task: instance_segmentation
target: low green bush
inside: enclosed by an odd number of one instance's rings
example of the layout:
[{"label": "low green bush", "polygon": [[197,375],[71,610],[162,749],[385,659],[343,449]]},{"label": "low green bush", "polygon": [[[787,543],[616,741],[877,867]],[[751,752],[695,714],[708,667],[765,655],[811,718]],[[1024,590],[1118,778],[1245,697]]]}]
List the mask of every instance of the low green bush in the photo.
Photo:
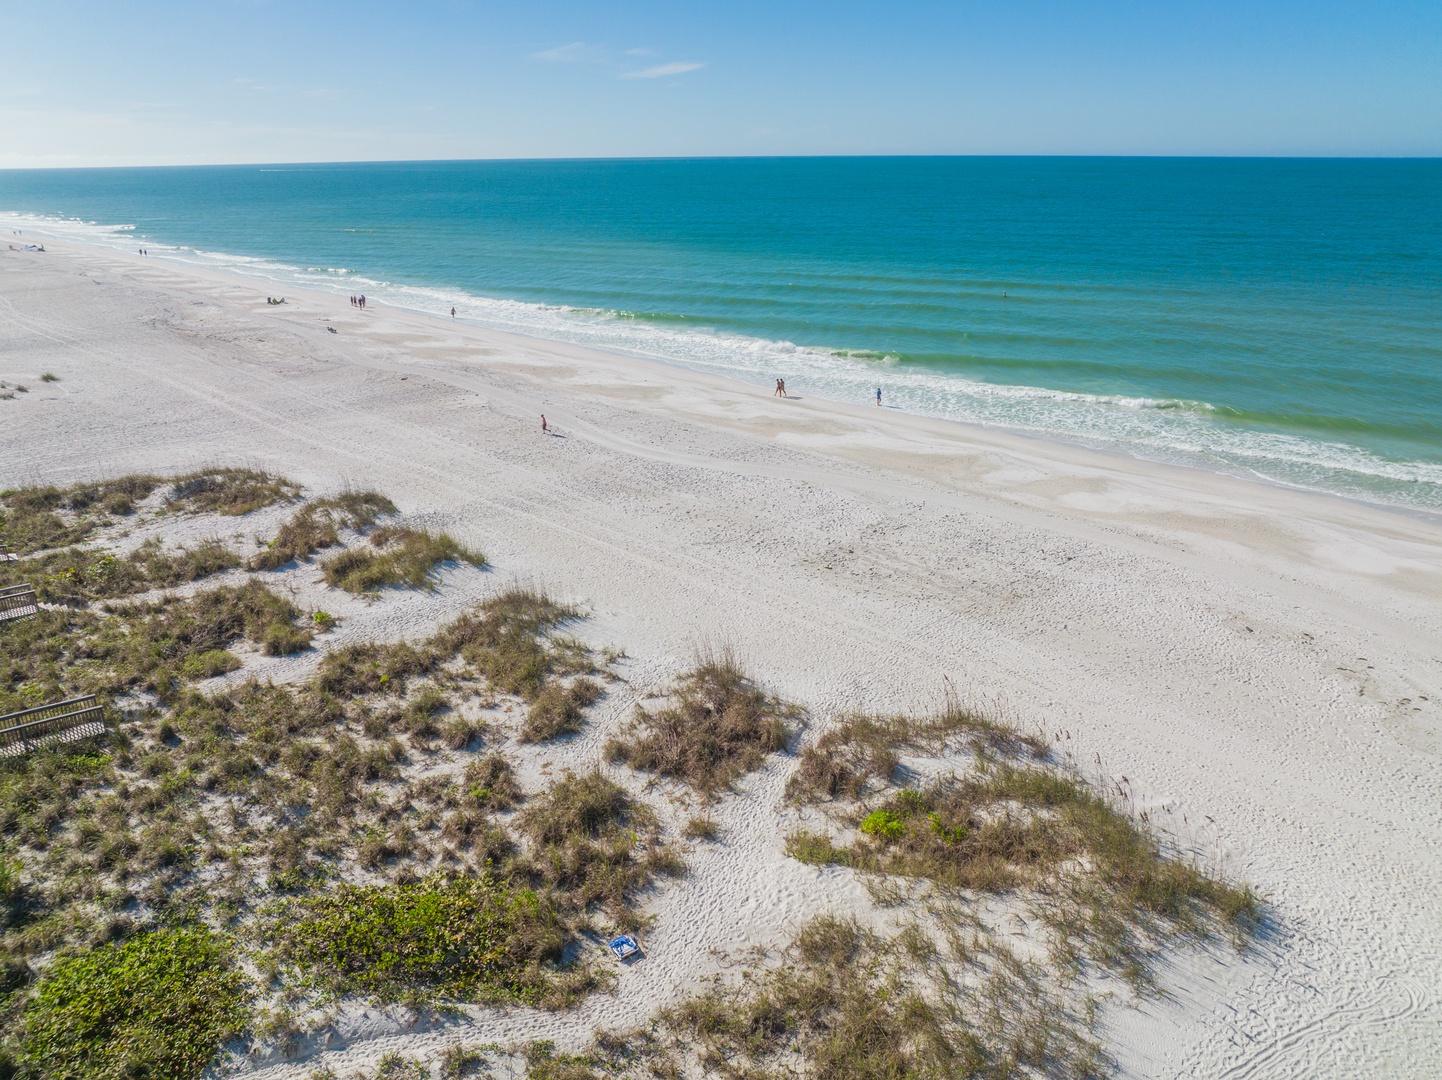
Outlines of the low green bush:
[{"label": "low green bush", "polygon": [[245,982],[234,966],[229,945],[205,928],[146,932],[119,944],[102,945],[59,959],[47,969],[24,1008],[17,1045],[17,1062],[21,1076],[56,1080],[190,1080],[199,1077],[224,1043],[240,1033],[248,1016]]},{"label": "low green bush", "polygon": [[359,992],[387,1001],[445,998],[476,1002],[541,1004],[552,998],[556,980],[553,965],[559,959],[566,936],[556,913],[532,891],[513,888],[488,878],[434,876],[418,883],[386,886],[339,885],[331,891],[288,903],[274,925],[277,958],[294,966],[320,986],[338,993]]}]

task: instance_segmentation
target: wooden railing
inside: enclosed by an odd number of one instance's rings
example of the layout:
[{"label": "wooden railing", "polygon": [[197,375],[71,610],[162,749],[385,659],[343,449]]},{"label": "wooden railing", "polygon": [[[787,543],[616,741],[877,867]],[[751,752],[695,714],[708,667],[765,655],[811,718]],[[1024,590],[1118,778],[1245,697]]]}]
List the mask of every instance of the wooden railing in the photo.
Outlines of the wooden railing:
[{"label": "wooden railing", "polygon": [[106,730],[103,709],[94,695],[49,704],[0,717],[0,756],[19,756],[47,742],[68,742],[103,734]]},{"label": "wooden railing", "polygon": [[33,585],[17,585],[0,587],[0,623],[34,616],[39,612],[37,598]]},{"label": "wooden railing", "polygon": [[0,561],[18,561],[18,555],[10,551],[3,540],[0,540]]}]

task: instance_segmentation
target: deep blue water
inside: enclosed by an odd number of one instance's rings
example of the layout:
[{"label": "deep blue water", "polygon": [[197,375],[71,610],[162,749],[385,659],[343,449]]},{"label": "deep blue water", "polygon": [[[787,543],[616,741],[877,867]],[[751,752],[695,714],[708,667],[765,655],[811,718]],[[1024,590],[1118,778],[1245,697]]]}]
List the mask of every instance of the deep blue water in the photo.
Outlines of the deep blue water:
[{"label": "deep blue water", "polygon": [[793,390],[866,402],[879,384],[893,406],[1418,508],[1442,510],[1442,160],[973,158],[815,158],[612,161],[403,163],[0,172],[0,209],[12,229],[72,235],[187,262],[201,262],[442,313],[454,305],[476,322],[635,352],[764,383],[781,374]]}]

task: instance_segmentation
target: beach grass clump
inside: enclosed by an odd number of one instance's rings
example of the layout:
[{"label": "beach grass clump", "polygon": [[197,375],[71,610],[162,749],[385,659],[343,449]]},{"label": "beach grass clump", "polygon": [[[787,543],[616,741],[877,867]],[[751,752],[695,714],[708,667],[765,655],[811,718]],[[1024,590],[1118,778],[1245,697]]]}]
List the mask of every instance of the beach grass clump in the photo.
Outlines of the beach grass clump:
[{"label": "beach grass clump", "polygon": [[331,992],[363,994],[384,1001],[418,1002],[445,999],[501,1004],[558,1005],[569,999],[585,981],[564,978],[556,968],[567,935],[554,910],[532,890],[514,888],[489,877],[433,875],[418,883],[380,886],[342,885],[286,904],[271,927],[277,959]]},{"label": "beach grass clump", "polygon": [[589,674],[595,669],[583,644],[556,634],[556,629],[580,616],[575,609],[558,603],[541,590],[516,586],[488,600],[442,629],[431,641],[431,647],[441,657],[459,656],[500,692],[516,695],[528,701],[535,701],[552,677]]},{"label": "beach grass clump", "polygon": [[529,853],[512,868],[551,895],[562,909],[580,913],[599,907],[622,929],[637,930],[645,923],[637,908],[636,898],[653,884],[656,875],[678,876],[685,868],[678,855],[662,840],[656,814],[598,771],[584,774],[567,773],[545,792],[531,799],[516,821],[520,831],[530,842]]},{"label": "beach grass clump", "polygon": [[346,550],[326,560],[322,565],[327,584],[355,594],[374,593],[386,587],[434,588],[433,575],[442,564],[464,562],[476,566],[484,566],[484,555],[464,547],[445,533],[436,534],[404,527],[388,526],[374,530],[369,537],[371,548],[357,547]]},{"label": "beach grass clump", "polygon": [[275,570],[292,562],[305,560],[315,553],[340,543],[340,529],[362,531],[370,527],[381,517],[397,514],[397,508],[389,499],[375,492],[346,491],[336,496],[315,500],[306,504],[281,526],[276,536],[251,560],[250,567],[257,570]]},{"label": "beach grass clump", "polygon": [[[1002,950],[949,956],[914,924],[888,938],[844,918],[819,915],[803,926],[777,966],[748,969],[740,980],[715,977],[706,989],[661,1012],[647,1029],[598,1036],[592,1056],[615,1072],[639,1066],[652,1076],[711,1075],[733,1079],[787,1075],[874,1080],[932,1077],[990,1080],[1028,1076],[1091,1078],[1108,1074],[1108,1061],[1091,1035],[1087,1016],[1069,1007],[1039,969]],[[953,966],[959,962],[972,969],[973,979],[956,979]]]},{"label": "beach grass clump", "polygon": [[485,757],[470,761],[464,769],[462,786],[466,803],[474,806],[499,811],[509,810],[518,804],[524,797],[509,760],[499,753],[492,752]]},{"label": "beach grass clump", "polygon": [[546,741],[579,731],[585,722],[584,710],[597,701],[603,692],[599,683],[587,678],[580,678],[567,685],[554,681],[545,686],[530,703],[519,737],[521,742],[535,742]]},{"label": "beach grass clump", "polygon": [[246,468],[218,468],[190,473],[174,479],[166,499],[166,507],[196,513],[214,513],[226,516],[242,516],[257,509],[297,497],[301,491],[298,486],[283,478],[263,471]]},{"label": "beach grass clump", "polygon": [[299,488],[280,478],[256,470],[221,468],[187,474],[170,480],[154,474],[135,474],[96,482],[78,483],[64,488],[46,485],[0,491],[0,529],[9,545],[22,555],[88,542],[96,531],[134,513],[140,503],[168,483],[170,487],[166,507],[191,512],[211,512],[234,516],[297,495]]},{"label": "beach grass clump", "polygon": [[402,694],[409,678],[426,674],[435,669],[436,659],[426,650],[403,642],[391,644],[360,642],[330,650],[323,656],[317,676],[317,684],[322,691],[342,697],[381,693]]},{"label": "beach grass clump", "polygon": [[137,502],[149,496],[164,482],[162,478],[147,474],[137,474],[100,482],[75,484],[64,488],[46,485],[0,491],[0,530],[9,546],[21,555],[82,543],[115,518],[132,513]]},{"label": "beach grass clump", "polygon": [[[1073,773],[1041,763],[1050,753],[1042,740],[1022,737],[1006,725],[977,720],[950,706],[932,717],[855,717],[836,726],[806,752],[787,789],[794,801],[836,804],[832,814],[858,833],[850,842],[810,830],[795,831],[787,840],[788,854],[804,862],[844,864],[871,874],[922,879],[950,893],[1010,893],[1035,898],[1060,954],[1074,960],[1085,953],[1141,984],[1146,978],[1146,960],[1156,939],[1173,933],[1200,934],[1220,924],[1239,937],[1249,932],[1259,915],[1259,902],[1251,889],[1220,880],[1190,861],[1168,852],[1147,825]],[[958,748],[975,754],[969,767],[913,787],[897,768],[902,750],[940,755]]]},{"label": "beach grass clump", "polygon": [[631,728],[619,739],[613,739],[606,748],[609,758],[686,783],[706,796],[731,785],[739,777],[761,766],[769,754],[783,750],[801,718],[801,711],[770,696],[752,682],[733,656],[705,657],[677,680],[671,692],[672,704],[653,713],[639,708]]},{"label": "beach grass clump", "polygon": [[69,1080],[113,1080],[120,1077],[152,1077],[158,1080],[193,1080],[201,1075],[224,1043],[240,1033],[248,1017],[246,982],[236,968],[228,942],[202,927],[144,932],[120,943],[104,944],[61,957],[46,969],[24,1007],[15,1046],[15,1063],[19,1076],[65,1078]]},{"label": "beach grass clump", "polygon": [[882,716],[859,714],[844,718],[830,727],[811,745],[802,749],[798,766],[788,781],[787,794],[793,801],[804,802],[858,798],[869,789],[892,782],[903,752],[937,755],[961,749],[986,755],[1045,760],[1051,749],[1044,739],[965,707],[949,694],[938,709],[928,714]]},{"label": "beach grass clump", "polygon": [[32,583],[38,596],[43,602],[80,605],[100,600],[115,599],[154,589],[167,588],[195,581],[238,567],[240,561],[235,552],[219,540],[204,540],[193,547],[165,550],[158,539],[151,539],[124,557],[102,548],[75,547],[47,552],[16,563],[0,563],[0,584]]}]

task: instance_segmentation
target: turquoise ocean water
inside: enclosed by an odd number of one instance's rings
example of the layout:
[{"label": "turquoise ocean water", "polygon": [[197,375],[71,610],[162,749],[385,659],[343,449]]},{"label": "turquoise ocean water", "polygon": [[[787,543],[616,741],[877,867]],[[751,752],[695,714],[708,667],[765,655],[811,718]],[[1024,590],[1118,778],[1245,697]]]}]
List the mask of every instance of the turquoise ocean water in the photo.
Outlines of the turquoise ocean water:
[{"label": "turquoise ocean water", "polygon": [[238,270],[274,281],[369,297],[516,331],[597,345],[770,385],[780,375],[794,391],[868,403],[878,385],[894,407],[1432,512],[1442,512],[1442,160],[967,158],[815,158],[350,164],[0,172],[0,225],[134,250],[144,244],[155,257]]}]

